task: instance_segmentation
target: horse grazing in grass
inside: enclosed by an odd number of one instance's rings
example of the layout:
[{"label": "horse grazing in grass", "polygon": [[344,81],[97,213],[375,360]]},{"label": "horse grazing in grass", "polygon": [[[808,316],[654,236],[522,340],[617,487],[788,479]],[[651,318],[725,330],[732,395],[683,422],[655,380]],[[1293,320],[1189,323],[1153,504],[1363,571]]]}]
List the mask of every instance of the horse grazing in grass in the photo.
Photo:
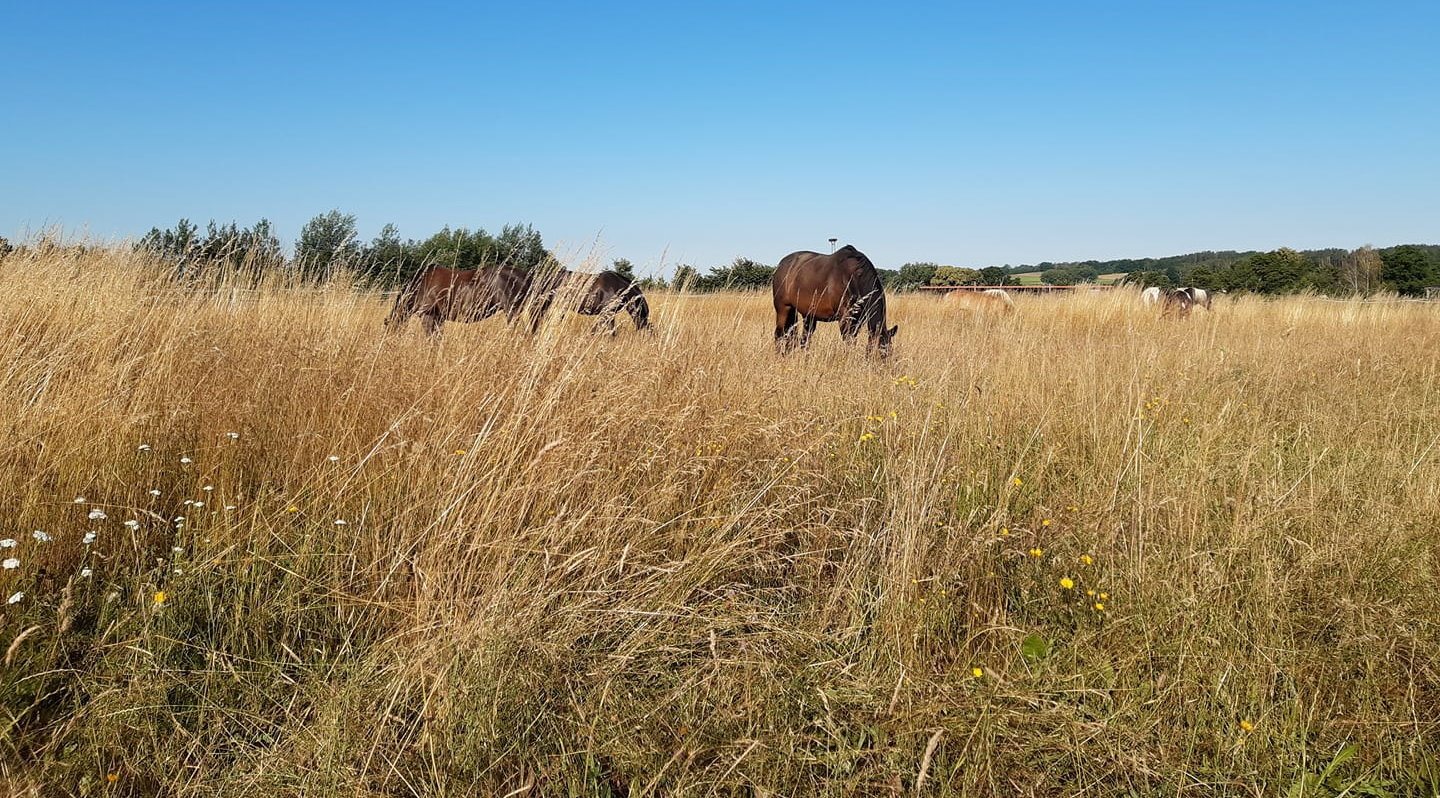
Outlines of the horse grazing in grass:
[{"label": "horse grazing in grass", "polygon": [[1157,286],[1152,286],[1141,290],[1140,299],[1142,306],[1146,307],[1150,307],[1159,303],[1162,297],[1162,289]]},{"label": "horse grazing in grass", "polygon": [[630,278],[612,271],[593,273],[562,271],[547,279],[548,285],[538,311],[542,315],[548,311],[553,303],[558,301],[563,309],[577,312],[583,315],[599,316],[593,331],[616,333],[615,319],[622,310],[629,315],[637,330],[650,329],[648,304],[640,288]]},{"label": "horse grazing in grass", "polygon": [[1212,298],[1212,294],[1208,291],[1204,289],[1193,287],[1188,287],[1180,289],[1189,294],[1193,306],[1203,307],[1207,310],[1211,310]]},{"label": "horse grazing in grass", "polygon": [[[514,324],[532,298],[533,277],[525,271],[505,266],[492,266],[471,270],[460,270],[431,266],[421,270],[402,288],[385,323],[386,328],[402,327],[411,315],[421,315],[423,328],[427,334],[436,334],[445,321],[468,322],[480,321],[502,311],[507,316],[507,323]],[[542,319],[542,313],[531,308],[530,329],[534,333]]]},{"label": "horse grazing in grass", "polygon": [[778,351],[785,352],[797,344],[806,347],[818,321],[838,321],[842,339],[848,342],[855,341],[862,327],[868,331],[868,350],[877,351],[882,358],[889,355],[898,326],[886,328],[886,301],[879,275],[870,259],[849,244],[829,255],[808,251],[793,252],[781,259],[772,278],[772,293],[776,319],[774,334]]},{"label": "horse grazing in grass", "polygon": [[984,314],[989,313],[1007,315],[1015,312],[1015,304],[1009,293],[1001,289],[986,289],[982,291],[958,290],[948,292],[944,298],[946,304],[953,309]]}]

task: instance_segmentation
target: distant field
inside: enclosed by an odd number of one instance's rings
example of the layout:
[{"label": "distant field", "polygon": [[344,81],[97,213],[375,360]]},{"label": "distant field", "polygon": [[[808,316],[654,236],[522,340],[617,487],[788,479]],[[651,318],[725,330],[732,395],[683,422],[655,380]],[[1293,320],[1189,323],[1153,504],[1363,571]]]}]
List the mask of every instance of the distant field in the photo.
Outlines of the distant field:
[{"label": "distant field", "polygon": [[589,319],[566,318],[531,338],[496,321],[447,327],[437,340],[381,333],[388,299],[341,282],[322,288],[174,285],[132,254],[99,252],[0,263],[0,507],[15,564],[0,571],[0,645],[1,781],[12,795],[333,796],[1276,795],[1336,762],[1334,795],[1434,795],[1440,751],[1440,324],[1434,304],[1227,299],[1185,321],[1163,321],[1128,294],[1019,297],[1013,317],[958,315],[934,295],[894,297],[897,356],[883,365],[839,344],[835,324],[822,325],[812,351],[781,359],[771,351],[772,313],[767,295],[652,296],[655,334],[588,335]]},{"label": "distant field", "polygon": [[1037,272],[1019,273],[1011,275],[1014,279],[1018,280],[1021,285],[1038,285],[1042,282],[1040,278],[1041,272]]}]

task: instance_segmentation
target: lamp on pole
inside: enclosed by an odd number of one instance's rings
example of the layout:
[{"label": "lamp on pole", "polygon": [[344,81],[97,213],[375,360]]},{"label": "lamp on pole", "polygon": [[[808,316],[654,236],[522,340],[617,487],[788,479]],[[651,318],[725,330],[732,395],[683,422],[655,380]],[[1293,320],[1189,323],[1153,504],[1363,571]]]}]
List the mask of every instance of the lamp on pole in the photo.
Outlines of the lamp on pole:
[{"label": "lamp on pole", "polygon": [[838,238],[832,237],[828,239],[830,246],[832,255],[834,253],[836,245]]}]

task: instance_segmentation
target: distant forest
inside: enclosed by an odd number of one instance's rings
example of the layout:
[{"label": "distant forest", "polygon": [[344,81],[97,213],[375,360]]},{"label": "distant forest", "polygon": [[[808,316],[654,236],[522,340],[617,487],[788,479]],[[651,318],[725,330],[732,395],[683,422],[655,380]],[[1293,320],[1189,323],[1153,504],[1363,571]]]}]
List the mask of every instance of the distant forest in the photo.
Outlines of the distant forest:
[{"label": "distant forest", "polygon": [[[493,234],[482,228],[445,228],[423,239],[402,239],[395,225],[387,225],[368,243],[359,239],[355,217],[337,210],[318,215],[304,225],[291,253],[285,253],[269,222],[263,219],[249,227],[211,222],[203,229],[183,218],[171,228],[153,228],[134,245],[171,265],[179,277],[198,277],[222,271],[240,271],[256,275],[280,269],[298,279],[326,279],[339,270],[356,275],[373,285],[397,286],[428,265],[466,269],[497,263],[527,270],[556,261],[537,230],[527,224],[509,224]],[[879,269],[888,289],[900,291],[943,285],[1011,285],[1020,282],[1016,275],[1037,273],[1042,283],[1060,285],[1095,283],[1108,274],[1122,282],[1146,286],[1191,286],[1235,292],[1281,294],[1307,291],[1336,296],[1392,291],[1409,296],[1423,295],[1427,287],[1440,286],[1440,245],[1416,244],[1381,248],[1251,251],[1209,251],[1165,257],[978,267],[972,268],[925,262],[908,263],[896,269]],[[712,291],[757,289],[769,285],[774,266],[739,256],[730,263],[705,269],[689,264],[678,264],[670,276],[636,277],[631,260],[615,259],[610,268],[636,280],[644,287]],[[16,248],[0,237],[0,259]]]}]

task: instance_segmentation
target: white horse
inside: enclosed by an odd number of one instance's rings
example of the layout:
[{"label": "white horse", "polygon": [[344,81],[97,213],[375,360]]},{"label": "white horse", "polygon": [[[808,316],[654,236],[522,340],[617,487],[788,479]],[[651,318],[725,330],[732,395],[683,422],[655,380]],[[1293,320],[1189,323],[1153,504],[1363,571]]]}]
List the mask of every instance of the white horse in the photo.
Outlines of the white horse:
[{"label": "white horse", "polygon": [[1143,307],[1150,307],[1159,303],[1161,299],[1161,289],[1156,286],[1151,286],[1143,290],[1140,295],[1140,300]]}]

